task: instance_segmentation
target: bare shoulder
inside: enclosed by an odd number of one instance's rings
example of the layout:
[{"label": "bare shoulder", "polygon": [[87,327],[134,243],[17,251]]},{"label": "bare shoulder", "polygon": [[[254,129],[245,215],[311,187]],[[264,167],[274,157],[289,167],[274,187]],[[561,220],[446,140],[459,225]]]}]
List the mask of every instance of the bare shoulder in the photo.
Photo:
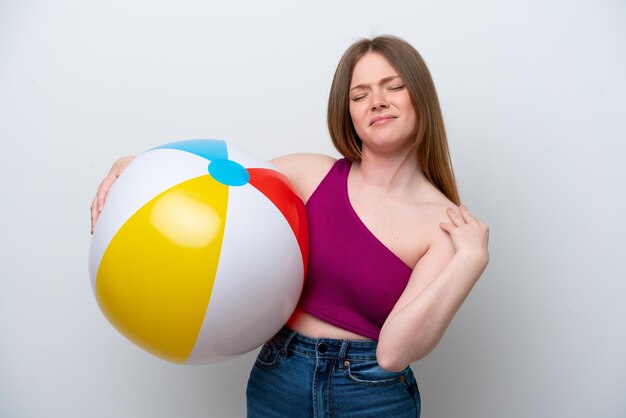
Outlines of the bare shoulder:
[{"label": "bare shoulder", "polygon": [[280,172],[287,176],[296,189],[301,199],[306,202],[316,188],[335,162],[335,158],[323,154],[305,153],[297,153],[283,156],[270,160],[270,163],[274,165]]},{"label": "bare shoulder", "polygon": [[430,183],[427,183],[426,187],[420,191],[420,192],[416,197],[416,203],[421,208],[421,212],[430,223],[435,222],[438,226],[439,222],[448,220],[446,213],[447,208],[452,208],[456,210],[459,210],[458,206],[444,195],[440,190]]},{"label": "bare shoulder", "polygon": [[307,170],[322,170],[328,171],[337,159],[323,154],[309,153],[295,153],[278,157],[270,160],[270,163],[274,165],[282,172],[286,175],[293,171],[298,171],[303,169]]},{"label": "bare shoulder", "polygon": [[418,204],[419,210],[419,221],[423,231],[427,231],[429,246],[431,249],[450,253],[453,249],[452,243],[448,233],[441,229],[440,222],[451,222],[446,212],[449,207],[458,211],[457,205],[450,200],[440,191],[436,187],[431,186],[427,193],[423,195]]}]

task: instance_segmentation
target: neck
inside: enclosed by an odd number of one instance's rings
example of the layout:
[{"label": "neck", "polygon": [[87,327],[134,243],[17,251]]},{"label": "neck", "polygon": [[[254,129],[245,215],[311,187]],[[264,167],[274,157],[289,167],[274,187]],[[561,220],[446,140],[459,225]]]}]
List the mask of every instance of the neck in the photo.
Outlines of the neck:
[{"label": "neck", "polygon": [[364,150],[360,163],[356,164],[355,174],[363,180],[363,183],[369,185],[389,191],[403,191],[407,189],[415,190],[415,187],[426,180],[417,160],[416,152],[412,151],[407,151],[406,153],[382,154],[374,154]]}]

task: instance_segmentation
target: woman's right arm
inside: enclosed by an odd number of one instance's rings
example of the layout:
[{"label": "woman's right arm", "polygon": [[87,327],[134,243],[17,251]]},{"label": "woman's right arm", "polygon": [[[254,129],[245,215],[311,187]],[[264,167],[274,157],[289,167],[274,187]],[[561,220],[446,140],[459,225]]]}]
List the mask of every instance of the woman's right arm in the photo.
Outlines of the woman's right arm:
[{"label": "woman's right arm", "polygon": [[[335,160],[334,158],[324,155],[318,154],[289,154],[269,161],[290,180],[300,198],[306,202],[321,180],[330,169]],[[133,156],[126,156],[116,160],[109,172],[98,187],[96,195],[93,200],[90,208],[91,214],[91,233],[93,234],[95,226],[106,200],[106,197],[111,187],[118,178],[135,157]]]},{"label": "woman's right arm", "polygon": [[135,157],[133,156],[126,156],[116,160],[109,172],[98,186],[96,195],[93,200],[90,208],[91,216],[91,234],[93,234],[96,223],[104,205],[108,192],[113,184],[116,180]]}]

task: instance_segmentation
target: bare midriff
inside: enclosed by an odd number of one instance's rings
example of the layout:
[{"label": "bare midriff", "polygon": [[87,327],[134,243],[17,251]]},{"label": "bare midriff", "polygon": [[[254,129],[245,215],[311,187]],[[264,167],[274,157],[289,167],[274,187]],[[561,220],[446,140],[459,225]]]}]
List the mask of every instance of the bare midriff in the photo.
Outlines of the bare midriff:
[{"label": "bare midriff", "polygon": [[344,329],[317,318],[297,307],[287,323],[287,326],[293,330],[299,333],[312,338],[328,338],[350,340],[369,340],[369,338],[363,336]]}]

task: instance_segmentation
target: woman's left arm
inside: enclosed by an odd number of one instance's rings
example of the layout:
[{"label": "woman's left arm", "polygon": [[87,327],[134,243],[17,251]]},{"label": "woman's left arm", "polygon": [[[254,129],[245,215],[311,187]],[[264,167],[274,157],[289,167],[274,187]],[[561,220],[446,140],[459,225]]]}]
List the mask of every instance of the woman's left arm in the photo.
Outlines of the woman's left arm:
[{"label": "woman's left arm", "polygon": [[400,371],[409,364],[424,357],[433,350],[440,340],[455,314],[488,264],[488,226],[474,217],[465,207],[461,206],[459,212],[448,207],[447,214],[451,222],[440,224],[441,233],[418,262],[404,291],[386,320],[381,330],[377,352],[377,359],[382,368],[391,371]]}]

